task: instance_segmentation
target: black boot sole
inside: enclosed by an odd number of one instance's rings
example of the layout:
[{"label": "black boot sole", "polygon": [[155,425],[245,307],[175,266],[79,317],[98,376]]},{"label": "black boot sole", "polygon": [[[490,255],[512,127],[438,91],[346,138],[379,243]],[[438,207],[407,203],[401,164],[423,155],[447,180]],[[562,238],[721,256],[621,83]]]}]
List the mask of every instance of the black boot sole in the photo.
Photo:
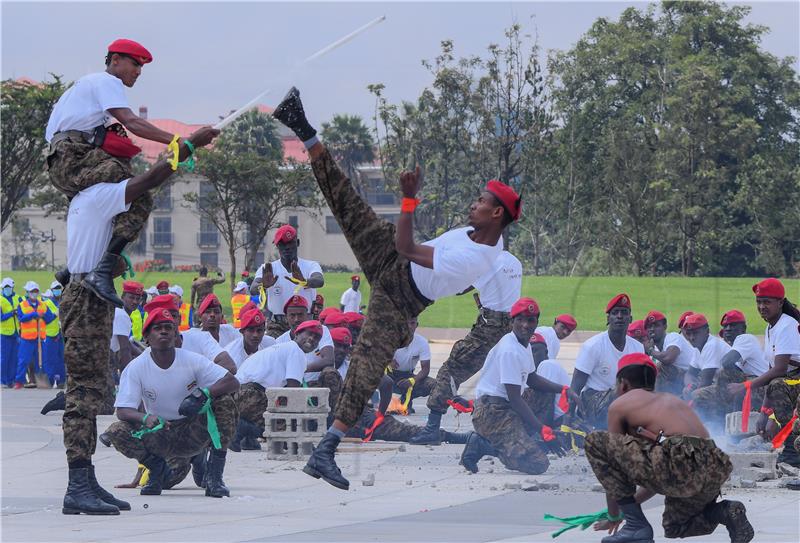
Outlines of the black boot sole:
[{"label": "black boot sole", "polygon": [[116,511],[102,512],[87,511],[80,509],[72,508],[68,508],[64,507],[62,510],[62,514],[67,515],[76,515],[83,514],[97,516],[111,516],[120,514],[119,510]]},{"label": "black boot sole", "polygon": [[104,500],[101,500],[108,504],[116,506],[120,511],[131,511],[131,507],[130,504],[121,505],[118,503],[113,502]]},{"label": "black boot sole", "polygon": [[220,498],[225,497],[230,497],[230,492],[219,493],[215,494],[210,493],[208,489],[206,489],[205,494],[206,497]]},{"label": "black boot sole", "polygon": [[754,529],[746,516],[746,508],[741,502],[733,502],[728,505],[725,517],[733,527],[731,528],[726,523],[732,543],[749,543],[754,537]]},{"label": "black boot sole", "polygon": [[100,291],[85,279],[81,281],[81,286],[89,290],[102,300],[118,308],[123,308],[123,304],[120,298],[110,298],[106,297],[99,292]]},{"label": "black boot sole", "polygon": [[346,485],[339,482],[326,477],[320,472],[314,468],[308,465],[307,465],[301,470],[305,473],[317,479],[321,479],[333,486],[342,490],[349,490],[349,483]]}]

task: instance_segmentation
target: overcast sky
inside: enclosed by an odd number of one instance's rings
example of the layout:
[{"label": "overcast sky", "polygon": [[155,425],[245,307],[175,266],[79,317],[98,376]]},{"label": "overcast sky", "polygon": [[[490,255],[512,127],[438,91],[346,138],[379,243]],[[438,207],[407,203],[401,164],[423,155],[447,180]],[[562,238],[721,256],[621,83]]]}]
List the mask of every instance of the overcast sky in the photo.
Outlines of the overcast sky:
[{"label": "overcast sky", "polygon": [[[414,100],[432,79],[420,61],[436,57],[441,39],[454,39],[457,55],[482,54],[489,43],[502,41],[504,29],[516,20],[529,32],[537,31],[542,50],[570,48],[598,17],[615,18],[628,6],[646,7],[646,3],[622,2],[500,2],[382,3],[378,2],[268,3],[195,2],[126,2],[2,2],[2,79],[26,76],[41,81],[51,71],[72,81],[87,73],[102,70],[106,46],[119,36],[141,41],[156,59],[145,67],[135,87],[128,94],[133,109],[148,105],[150,118],[172,118],[191,123],[213,122],[219,114],[240,106],[268,87],[275,90],[262,101],[274,106],[291,82],[300,88],[312,123],[328,121],[335,112],[362,115],[371,127],[375,101],[365,87],[372,83],[384,83],[389,101]],[[799,33],[800,2],[754,2],[748,22],[770,27],[761,45],[778,57],[800,57]],[[298,61],[380,15],[386,15],[386,21],[304,69],[293,70]]]}]

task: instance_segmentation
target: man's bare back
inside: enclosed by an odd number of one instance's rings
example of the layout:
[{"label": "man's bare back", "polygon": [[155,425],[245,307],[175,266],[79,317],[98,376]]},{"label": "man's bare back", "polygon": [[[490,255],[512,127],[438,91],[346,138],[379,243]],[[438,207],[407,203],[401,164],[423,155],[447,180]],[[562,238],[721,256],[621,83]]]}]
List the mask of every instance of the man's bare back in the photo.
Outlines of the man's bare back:
[{"label": "man's bare back", "polygon": [[708,432],[700,420],[688,404],[672,394],[651,392],[644,389],[635,389],[627,392],[616,399],[610,406],[608,416],[608,430],[613,433],[625,433],[636,436],[636,430],[640,425],[655,434],[662,432],[664,436],[678,435],[693,436],[709,438]]}]

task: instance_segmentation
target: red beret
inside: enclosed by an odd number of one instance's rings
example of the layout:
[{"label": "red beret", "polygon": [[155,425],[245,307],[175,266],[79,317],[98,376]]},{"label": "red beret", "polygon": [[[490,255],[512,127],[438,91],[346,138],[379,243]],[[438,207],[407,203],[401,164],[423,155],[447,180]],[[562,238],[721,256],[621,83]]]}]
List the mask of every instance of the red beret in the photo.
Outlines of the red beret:
[{"label": "red beret", "polygon": [[651,310],[647,315],[645,319],[646,324],[648,324],[663,320],[666,321],[667,319],[665,315],[659,311],[655,310]]},{"label": "red beret", "polygon": [[153,58],[150,52],[142,45],[134,41],[127,39],[117,39],[108,46],[108,53],[119,53],[128,55],[132,57],[140,64],[146,64],[152,62]]},{"label": "red beret", "polygon": [[645,320],[636,320],[631,323],[628,327],[627,331],[627,335],[633,338],[638,339],[642,338],[646,335],[645,326]]},{"label": "red beret", "polygon": [[202,315],[205,311],[211,307],[221,307],[221,304],[218,298],[215,294],[211,293],[206,296],[203,300],[201,304],[198,309],[198,315]]},{"label": "red beret", "polygon": [[538,304],[533,298],[527,297],[522,297],[513,304],[509,314],[512,318],[522,314],[525,316],[538,316],[540,312]]},{"label": "red beret", "polygon": [[138,282],[134,281],[124,281],[122,286],[123,286],[123,293],[129,293],[140,296],[144,294],[144,285]]},{"label": "red beret", "polygon": [[241,274],[242,277],[249,277],[249,272],[248,270],[244,270]]},{"label": "red beret", "polygon": [[778,279],[772,278],[768,278],[752,286],[752,289],[756,296],[757,297],[765,297],[781,299],[785,297],[785,290],[783,284]]},{"label": "red beret", "polygon": [[740,311],[734,309],[727,312],[722,316],[720,323],[721,326],[724,326],[728,324],[743,322],[741,323],[745,323],[746,321],[745,315]]},{"label": "red beret", "polygon": [[282,226],[276,230],[273,240],[273,242],[276,246],[279,243],[288,243],[294,240],[297,236],[297,232],[295,228],[288,224]]},{"label": "red beret", "polygon": [[612,298],[608,303],[605,310],[606,313],[609,313],[613,308],[618,306],[626,308],[631,309],[630,297],[626,293],[621,293]]},{"label": "red beret", "polygon": [[240,320],[241,320],[240,329],[245,329],[251,327],[262,325],[266,322],[263,314],[257,307],[248,311],[241,315]]},{"label": "red beret", "polygon": [[297,295],[293,295],[285,304],[283,310],[285,315],[288,308],[293,307],[301,307],[307,310],[309,309],[309,305],[307,300],[303,296]]},{"label": "red beret", "polygon": [[545,339],[542,335],[538,333],[534,333],[531,338],[530,340],[530,344],[538,344],[536,343],[546,344],[546,340]]},{"label": "red beret", "polygon": [[156,289],[160,291],[165,291],[169,289],[169,284],[167,281],[163,280],[156,284]]},{"label": "red beret", "polygon": [[352,275],[351,277],[351,281],[356,280],[360,281],[360,276],[358,275]]},{"label": "red beret", "polygon": [[309,330],[321,336],[323,333],[322,325],[319,321],[315,320],[308,320],[303,322],[298,325],[294,332],[295,336],[304,330]]},{"label": "red beret", "polygon": [[687,311],[683,313],[682,313],[678,321],[678,328],[681,329],[683,328],[687,317],[695,313],[692,311]]},{"label": "red beret", "polygon": [[357,312],[344,312],[343,315],[347,324],[353,326],[357,328],[361,328],[363,322],[367,317]]},{"label": "red beret", "polygon": [[164,322],[170,322],[175,323],[174,319],[172,315],[168,309],[163,309],[163,308],[148,313],[147,319],[145,321],[142,328],[142,332],[146,333],[150,326],[156,324]]},{"label": "red beret", "polygon": [[330,330],[331,337],[334,342],[350,346],[352,345],[352,335],[349,329],[345,327],[341,327]]},{"label": "red beret", "polygon": [[144,306],[145,312],[149,313],[161,309],[166,309],[172,311],[177,311],[179,310],[176,304],[174,296],[170,294],[165,294],[156,296]]},{"label": "red beret", "polygon": [[323,295],[319,294],[317,294],[315,298],[315,299],[314,303],[318,305],[324,305],[325,302],[324,297]]},{"label": "red beret", "polygon": [[515,190],[508,185],[497,180],[490,180],[487,184],[486,191],[493,195],[510,215],[514,221],[518,220],[521,214],[521,199]]},{"label": "red beret", "polygon": [[344,313],[340,312],[329,313],[324,320],[324,324],[329,327],[346,326],[348,325],[348,320]]},{"label": "red beret", "polygon": [[324,308],[320,313],[319,317],[321,322],[327,323],[326,319],[331,315],[337,313],[341,314],[341,312],[338,308],[332,307]]},{"label": "red beret", "polygon": [[555,319],[556,322],[560,322],[566,326],[570,331],[574,331],[577,327],[577,321],[572,315],[568,314],[560,314]]},{"label": "red beret", "polygon": [[618,367],[617,374],[624,368],[628,366],[650,366],[657,374],[658,370],[656,365],[650,357],[643,353],[633,353],[621,357],[618,363]]},{"label": "red beret", "polygon": [[258,307],[254,302],[250,301],[247,302],[247,303],[243,305],[239,312],[238,316],[241,321],[242,316],[247,312],[254,309],[258,309]]},{"label": "red beret", "polygon": [[697,329],[708,325],[707,318],[702,314],[698,313],[694,313],[688,316],[684,319],[683,328],[690,330]]}]

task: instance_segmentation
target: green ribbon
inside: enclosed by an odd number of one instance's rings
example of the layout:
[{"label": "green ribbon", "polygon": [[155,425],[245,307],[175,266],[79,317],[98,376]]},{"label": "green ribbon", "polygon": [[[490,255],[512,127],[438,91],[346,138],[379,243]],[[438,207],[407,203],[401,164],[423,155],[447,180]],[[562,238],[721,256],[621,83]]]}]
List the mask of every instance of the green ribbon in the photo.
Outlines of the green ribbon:
[{"label": "green ribbon", "polygon": [[120,255],[126,263],[127,268],[122,275],[123,279],[132,278],[136,276],[132,262],[127,254],[123,251]]},{"label": "green ribbon", "polygon": [[583,531],[597,522],[606,520],[615,521],[623,520],[622,516],[612,518],[608,513],[608,509],[603,510],[592,514],[580,515],[569,517],[558,517],[548,514],[544,514],[544,520],[552,520],[559,521],[567,525],[567,526],[551,534],[554,539],[566,531],[580,527]]},{"label": "green ribbon", "polygon": [[201,389],[206,396],[207,400],[199,412],[199,414],[205,414],[207,419],[207,430],[215,449],[221,449],[221,441],[216,419],[213,411],[211,407],[212,399],[208,388]]},{"label": "green ribbon", "polygon": [[155,426],[151,428],[147,428],[145,425],[146,420],[150,415],[146,413],[142,421],[142,428],[136,431],[131,432],[132,437],[136,438],[141,440],[145,434],[152,433],[161,430],[165,425],[165,421],[160,416],[158,417],[159,423]]}]

